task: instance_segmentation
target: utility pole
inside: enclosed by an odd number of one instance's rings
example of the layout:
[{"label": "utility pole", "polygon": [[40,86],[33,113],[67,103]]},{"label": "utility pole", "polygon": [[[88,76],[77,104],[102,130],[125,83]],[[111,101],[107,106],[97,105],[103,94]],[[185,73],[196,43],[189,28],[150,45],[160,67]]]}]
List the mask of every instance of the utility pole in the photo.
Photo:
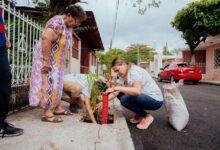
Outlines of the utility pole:
[{"label": "utility pole", "polygon": [[119,0],[116,1],[116,6],[115,17],[113,30],[113,34],[110,42],[110,49],[112,49],[113,44],[115,36],[116,29],[117,23],[118,12],[119,6]]}]

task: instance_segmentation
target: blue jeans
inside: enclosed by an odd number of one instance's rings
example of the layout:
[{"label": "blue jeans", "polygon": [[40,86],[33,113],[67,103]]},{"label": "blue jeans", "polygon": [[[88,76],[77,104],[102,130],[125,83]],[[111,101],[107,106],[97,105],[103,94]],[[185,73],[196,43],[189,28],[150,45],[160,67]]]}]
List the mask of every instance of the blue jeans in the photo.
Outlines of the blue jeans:
[{"label": "blue jeans", "polygon": [[134,112],[139,115],[143,116],[144,118],[147,114],[148,113],[144,110],[156,110],[160,108],[162,106],[163,102],[164,101],[158,101],[147,95],[143,94],[136,96],[129,95],[121,93],[119,93],[119,95],[117,97],[120,101],[123,106],[128,109]]},{"label": "blue jeans", "polygon": [[1,122],[5,119],[6,119],[8,111],[9,111],[9,104],[11,92],[11,77],[12,79],[11,71],[8,59],[8,55],[7,50],[6,48],[0,47],[0,122]]}]

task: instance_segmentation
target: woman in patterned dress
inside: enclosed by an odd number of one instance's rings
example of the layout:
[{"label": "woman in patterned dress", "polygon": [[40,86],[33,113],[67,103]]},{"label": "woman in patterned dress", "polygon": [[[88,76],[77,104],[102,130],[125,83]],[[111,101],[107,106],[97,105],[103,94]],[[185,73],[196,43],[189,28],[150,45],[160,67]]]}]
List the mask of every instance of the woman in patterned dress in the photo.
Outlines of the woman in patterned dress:
[{"label": "woman in patterned dress", "polygon": [[29,101],[31,106],[38,106],[44,109],[44,113],[41,120],[49,122],[61,122],[63,121],[61,117],[54,115],[71,115],[70,112],[62,108],[60,101],[62,95],[63,81],[63,69],[65,66],[66,50],[70,47],[71,35],[70,29],[79,25],[86,19],[86,14],[80,6],[74,5],[69,5],[66,9],[63,15],[58,15],[50,19],[47,23],[40,39],[36,46],[35,50],[33,54],[33,62],[31,74],[30,85]]}]

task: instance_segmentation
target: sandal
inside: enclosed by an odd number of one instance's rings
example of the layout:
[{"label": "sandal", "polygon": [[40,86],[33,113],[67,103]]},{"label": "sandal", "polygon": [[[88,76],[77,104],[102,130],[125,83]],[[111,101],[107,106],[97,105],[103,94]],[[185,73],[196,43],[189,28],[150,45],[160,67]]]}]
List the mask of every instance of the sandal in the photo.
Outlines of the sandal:
[{"label": "sandal", "polygon": [[69,111],[70,110],[65,110],[62,112],[54,112],[54,115],[63,115],[70,116],[74,114]]},{"label": "sandal", "polygon": [[[62,122],[64,121],[60,118],[62,117],[52,116],[43,116],[41,119],[41,121],[45,122],[58,123]],[[53,119],[52,120],[52,118],[53,118]]]}]

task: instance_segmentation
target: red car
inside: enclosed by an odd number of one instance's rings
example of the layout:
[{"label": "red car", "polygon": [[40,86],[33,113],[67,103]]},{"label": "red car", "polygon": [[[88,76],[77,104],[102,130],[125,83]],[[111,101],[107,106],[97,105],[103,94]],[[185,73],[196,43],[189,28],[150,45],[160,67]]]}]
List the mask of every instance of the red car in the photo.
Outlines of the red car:
[{"label": "red car", "polygon": [[170,80],[171,82],[178,81],[181,79],[184,79],[184,81],[191,81],[194,83],[192,84],[197,84],[202,78],[201,69],[197,67],[193,66],[189,66],[187,63],[181,62],[177,62],[179,63],[172,63],[167,65],[163,68],[161,68],[161,72],[158,75],[158,81],[161,82],[163,80]]}]

